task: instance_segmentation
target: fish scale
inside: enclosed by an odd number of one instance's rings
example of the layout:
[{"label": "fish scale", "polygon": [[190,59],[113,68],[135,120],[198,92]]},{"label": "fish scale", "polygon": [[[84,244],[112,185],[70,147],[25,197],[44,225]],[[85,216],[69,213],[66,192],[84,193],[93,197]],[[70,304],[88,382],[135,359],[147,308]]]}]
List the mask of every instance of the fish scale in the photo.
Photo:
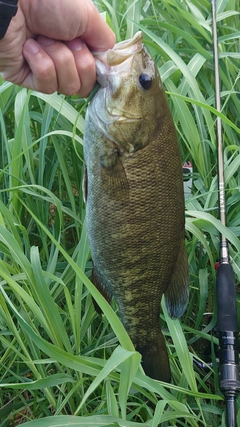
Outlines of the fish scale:
[{"label": "fish scale", "polygon": [[[140,32],[128,41],[116,44],[111,51],[114,55],[114,64],[111,66],[111,57],[108,53],[98,54],[97,60],[98,80],[103,85],[92,100],[87,112],[84,139],[84,151],[86,166],[86,206],[88,234],[94,268],[93,281],[98,288],[109,301],[114,297],[118,305],[122,321],[137,350],[142,354],[142,362],[145,372],[154,378],[170,382],[170,370],[166,347],[159,323],[161,297],[165,293],[168,310],[173,317],[180,316],[185,309],[188,299],[188,270],[184,239],[184,203],[181,160],[173,122],[166,98],[157,69],[142,43]],[[144,79],[150,75],[146,91],[141,85],[139,77],[144,71]],[[118,65],[117,61],[119,49],[121,53]],[[175,272],[180,262],[179,275]],[[125,55],[123,60],[122,50]]]}]

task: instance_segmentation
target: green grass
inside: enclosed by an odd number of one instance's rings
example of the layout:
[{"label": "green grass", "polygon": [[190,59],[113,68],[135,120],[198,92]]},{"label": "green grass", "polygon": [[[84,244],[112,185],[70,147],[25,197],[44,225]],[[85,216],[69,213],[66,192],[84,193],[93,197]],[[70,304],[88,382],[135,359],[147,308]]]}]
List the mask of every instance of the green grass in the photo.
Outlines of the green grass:
[{"label": "green grass", "polygon": [[[130,37],[139,29],[143,30],[144,41],[158,65],[168,96],[178,134],[182,160],[193,162],[193,194],[186,199],[186,244],[189,260],[190,282],[190,303],[181,321],[169,319],[163,303],[161,320],[169,351],[173,380],[168,386],[144,375],[140,363],[140,355],[136,352],[118,317],[117,308],[108,305],[90,281],[91,265],[85,225],[85,209],[82,193],[83,159],[82,140],[87,99],[65,98],[56,94],[49,96],[23,89],[6,82],[0,82],[0,427],[12,427],[21,424],[31,427],[44,427],[53,425],[152,427],[183,426],[224,427],[224,402],[218,388],[217,362],[215,357],[218,341],[214,329],[216,318],[214,265],[219,255],[219,231],[224,233],[229,241],[229,247],[237,284],[240,279],[240,191],[240,156],[239,145],[240,123],[240,76],[239,72],[240,46],[239,0],[222,0],[217,3],[222,107],[221,115],[224,135],[224,155],[228,228],[222,226],[218,219],[217,161],[215,127],[217,113],[214,107],[214,74],[213,70],[210,1],[153,0],[149,2],[104,0],[97,4],[101,11],[107,11],[106,18],[114,27],[118,41]],[[105,315],[97,315],[92,304],[92,295],[97,299]],[[204,370],[200,366],[203,361],[212,362],[211,368]],[[240,419],[238,398],[237,406],[239,424]],[[236,301],[239,309],[239,293]]]}]

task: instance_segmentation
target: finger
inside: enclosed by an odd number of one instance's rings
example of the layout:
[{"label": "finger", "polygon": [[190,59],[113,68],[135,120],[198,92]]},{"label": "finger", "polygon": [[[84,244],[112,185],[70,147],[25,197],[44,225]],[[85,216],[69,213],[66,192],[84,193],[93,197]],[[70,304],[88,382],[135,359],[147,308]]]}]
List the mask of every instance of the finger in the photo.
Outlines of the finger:
[{"label": "finger", "polygon": [[66,95],[72,95],[76,93],[80,90],[80,81],[79,74],[76,67],[75,60],[74,56],[72,52],[64,43],[50,39],[39,35],[37,41],[54,63],[55,68],[56,72],[58,85],[57,86],[57,90],[62,93]]},{"label": "finger", "polygon": [[55,67],[54,63],[52,59],[41,47],[34,39],[28,39],[25,43],[23,47],[23,55],[26,61],[24,77],[20,84],[25,87],[49,94],[55,92],[58,88],[58,81]]},{"label": "finger", "polygon": [[104,51],[109,49],[113,47],[116,41],[116,38],[114,33],[107,24],[99,13],[96,7],[91,0],[86,0],[83,4],[85,7],[85,12],[84,16],[85,24],[85,29],[83,32],[83,24],[80,20],[79,36],[80,35],[90,49],[96,51]]},{"label": "finger", "polygon": [[39,0],[22,0],[20,4],[26,19],[27,27],[33,34],[40,34],[53,39],[65,41],[70,41],[77,37],[81,37],[92,50],[99,50],[103,51],[113,47],[115,40],[115,36],[113,32],[101,16],[96,7],[91,0],[86,0],[82,1],[76,0],[67,1],[62,0],[58,0],[58,7],[56,7],[56,0],[42,0],[40,3]]},{"label": "finger", "polygon": [[74,57],[75,63],[76,68],[79,76],[80,82],[80,87],[76,94],[81,97],[87,97],[93,88],[96,82],[96,73],[95,62],[93,57],[91,53],[85,44],[79,37],[69,42],[66,42],[66,46],[71,50]]}]

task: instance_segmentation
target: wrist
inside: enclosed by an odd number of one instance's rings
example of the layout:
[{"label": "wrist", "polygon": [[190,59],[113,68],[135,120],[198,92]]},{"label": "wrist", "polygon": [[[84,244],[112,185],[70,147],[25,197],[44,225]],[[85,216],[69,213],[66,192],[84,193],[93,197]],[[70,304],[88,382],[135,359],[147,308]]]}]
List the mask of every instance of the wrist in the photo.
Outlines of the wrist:
[{"label": "wrist", "polygon": [[18,0],[0,0],[0,40],[4,37],[7,31],[9,25],[11,21],[12,17],[16,15],[18,7],[17,6]]}]

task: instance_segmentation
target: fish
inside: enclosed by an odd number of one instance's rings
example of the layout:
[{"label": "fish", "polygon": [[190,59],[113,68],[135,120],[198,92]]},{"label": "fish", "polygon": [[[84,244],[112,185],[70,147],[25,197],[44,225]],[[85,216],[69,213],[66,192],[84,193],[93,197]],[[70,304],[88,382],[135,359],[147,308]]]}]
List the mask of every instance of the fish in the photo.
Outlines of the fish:
[{"label": "fish", "polygon": [[168,354],[164,337],[160,327],[161,300],[164,293],[167,309],[172,318],[181,317],[187,305],[189,294],[188,264],[185,246],[185,221],[182,167],[175,127],[158,70],[151,56],[143,43],[142,32],[138,31],[131,39],[120,42],[107,51],[94,53],[99,89],[89,103],[85,119],[84,142],[85,173],[84,188],[86,203],[86,216],[88,237],[93,265],[92,282],[110,303],[114,296],[118,307],[122,322],[136,349],[142,356],[142,366],[146,374],[155,379],[167,382],[172,381]]}]

